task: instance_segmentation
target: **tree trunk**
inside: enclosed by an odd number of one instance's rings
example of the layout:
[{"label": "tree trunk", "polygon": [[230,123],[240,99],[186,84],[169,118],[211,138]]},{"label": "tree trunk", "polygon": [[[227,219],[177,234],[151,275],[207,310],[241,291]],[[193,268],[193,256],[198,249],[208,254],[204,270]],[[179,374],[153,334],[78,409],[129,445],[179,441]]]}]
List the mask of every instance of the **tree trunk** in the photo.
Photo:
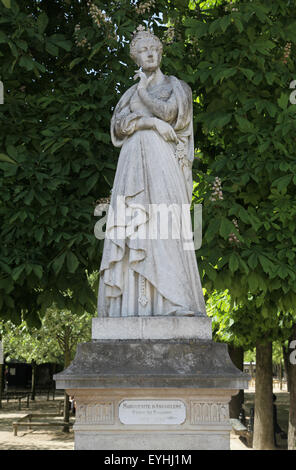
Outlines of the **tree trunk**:
[{"label": "tree trunk", "polygon": [[253,439],[253,448],[257,450],[270,450],[274,449],[274,434],[273,411],[273,399],[272,362],[272,342],[262,344],[257,342],[256,349],[256,379],[255,402],[254,432]]},{"label": "tree trunk", "polygon": [[[230,402],[229,407],[230,418],[238,419],[240,414],[241,409],[244,402],[244,390],[240,390],[238,394],[232,397]],[[233,363],[238,369],[243,370],[244,352],[243,347],[235,347],[231,345],[228,345],[228,349],[229,355]]]},{"label": "tree trunk", "polygon": [[[293,364],[289,357],[289,365],[290,387],[290,398],[289,415],[288,438],[288,450],[296,450],[296,364]],[[289,346],[291,342],[296,340],[296,323],[293,326],[293,333],[290,339]],[[290,349],[290,355],[293,350]]]},{"label": "tree trunk", "polygon": [[35,361],[32,361],[31,365],[32,369],[32,376],[31,393],[31,400],[35,401],[36,389],[36,372],[37,366]]}]

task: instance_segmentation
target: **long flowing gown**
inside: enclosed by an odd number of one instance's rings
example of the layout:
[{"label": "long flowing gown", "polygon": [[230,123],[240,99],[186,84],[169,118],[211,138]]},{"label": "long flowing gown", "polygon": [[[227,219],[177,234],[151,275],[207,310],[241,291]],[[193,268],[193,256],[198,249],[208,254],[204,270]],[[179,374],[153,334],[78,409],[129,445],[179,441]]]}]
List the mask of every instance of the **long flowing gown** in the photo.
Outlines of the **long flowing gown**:
[{"label": "long flowing gown", "polygon": [[[192,99],[191,90],[188,85],[174,77],[165,76],[163,82],[153,87],[148,93],[157,105],[157,114],[151,112],[141,100],[137,92],[137,85],[132,86],[122,97],[115,108],[111,123],[111,135],[113,144],[121,149],[110,202],[101,268],[98,301],[98,315],[104,317],[146,316],[167,315],[206,315],[203,294],[193,244],[186,245],[186,235],[182,227],[163,236],[160,227],[170,227],[180,220],[180,213],[186,213],[188,217],[181,218],[184,226],[191,225],[189,211],[192,195],[192,175],[191,168],[194,155],[192,123]],[[152,129],[134,131],[136,122],[142,116],[157,117],[171,124],[179,138],[179,145],[165,141],[157,131]],[[162,217],[169,206],[168,223]],[[157,217],[158,210],[160,214],[160,221]]]}]

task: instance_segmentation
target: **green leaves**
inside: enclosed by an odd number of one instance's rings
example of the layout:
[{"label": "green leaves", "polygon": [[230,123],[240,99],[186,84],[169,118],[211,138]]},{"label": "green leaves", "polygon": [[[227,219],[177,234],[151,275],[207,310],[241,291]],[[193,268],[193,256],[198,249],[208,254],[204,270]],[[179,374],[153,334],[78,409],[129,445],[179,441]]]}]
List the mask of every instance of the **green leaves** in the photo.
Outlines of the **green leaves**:
[{"label": "green leaves", "polygon": [[205,234],[206,240],[209,242],[214,239],[215,235],[216,237],[219,231],[220,226],[220,222],[221,223],[219,218],[218,217],[214,217],[216,218],[211,219],[208,226],[207,230]]},{"label": "green leaves", "polygon": [[257,253],[253,252],[249,257],[248,259],[248,263],[251,269],[253,270],[257,267],[258,263],[258,257]]},{"label": "green leaves", "polygon": [[240,131],[244,133],[253,133],[255,130],[254,125],[247,119],[243,117],[236,114],[235,117],[236,120],[239,126]]},{"label": "green leaves", "polygon": [[64,262],[66,258],[66,253],[64,253],[54,259],[52,263],[53,271],[54,269],[55,274],[59,274],[63,266]]},{"label": "green leaves", "polygon": [[89,341],[91,337],[91,316],[84,313],[80,315],[74,315],[70,310],[60,310],[55,307],[46,311],[42,319],[37,322],[31,316],[27,315],[25,320],[16,325],[12,321],[0,322],[0,331],[6,354],[16,359],[30,363],[33,361],[37,364],[49,363],[60,363],[64,366],[64,359],[67,352],[69,359],[73,358],[78,342]]},{"label": "green leaves", "polygon": [[33,265],[33,271],[36,276],[40,279],[42,279],[43,271],[43,270],[42,266],[38,265]]},{"label": "green leaves", "polygon": [[18,163],[7,155],[2,153],[0,153],[0,162],[6,162],[14,164],[16,164]]},{"label": "green leaves", "polygon": [[48,17],[45,12],[42,12],[38,17],[37,22],[38,30],[40,34],[43,34],[45,31],[49,21]]},{"label": "green leaves", "polygon": [[274,43],[270,40],[266,39],[256,39],[254,42],[250,43],[249,47],[251,51],[251,52],[255,53],[257,51],[262,54],[264,55],[268,55],[272,49],[273,49],[276,47]]},{"label": "green leaves", "polygon": [[49,37],[49,41],[53,44],[65,50],[66,51],[70,51],[72,46],[72,41],[68,39],[67,40],[63,34],[55,34]]},{"label": "green leaves", "polygon": [[239,69],[244,75],[247,79],[251,81],[254,76],[254,72],[253,70],[241,67]]},{"label": "green leaves", "polygon": [[68,252],[67,255],[67,267],[70,273],[74,273],[77,269],[79,265],[79,262],[75,254],[71,252]]},{"label": "green leaves", "polygon": [[3,5],[7,8],[10,9],[11,7],[11,0],[1,0]]},{"label": "green leaves", "polygon": [[20,59],[19,64],[20,66],[25,68],[28,71],[32,71],[36,67],[36,63],[35,62],[31,57],[27,56],[22,56]]},{"label": "green leaves", "polygon": [[266,24],[264,23],[270,24],[269,21],[270,21],[268,16],[269,10],[269,8],[265,5],[257,3],[252,4],[254,5],[249,5],[250,10],[252,10],[258,18],[262,24]]},{"label": "green leaves", "polygon": [[232,273],[233,273],[238,270],[239,266],[239,256],[235,253],[231,253],[229,260],[229,268]]},{"label": "green leaves", "polygon": [[69,68],[71,70],[78,64],[82,62],[84,59],[83,57],[79,57],[75,59],[70,63]]},{"label": "green leaves", "polygon": [[100,51],[104,44],[102,43],[100,43],[96,45],[93,49],[91,53],[88,58],[88,60],[91,60],[93,57],[94,56]]},{"label": "green leaves", "polygon": [[17,281],[24,270],[25,269],[25,265],[24,264],[20,266],[19,266],[13,270],[12,275],[12,279],[15,281]]},{"label": "green leaves", "polygon": [[231,121],[232,117],[232,114],[223,112],[215,111],[217,112],[212,112],[200,114],[197,119],[198,121],[202,121],[209,129],[216,129],[216,128],[220,129],[227,125]]},{"label": "green leaves", "polygon": [[265,256],[261,254],[259,254],[259,260],[264,272],[270,275],[272,274],[274,270],[274,266],[271,260],[270,260]]},{"label": "green leaves", "polygon": [[8,39],[7,35],[2,31],[0,31],[0,44],[3,43],[7,43]]},{"label": "green leaves", "polygon": [[59,54],[59,48],[54,44],[53,43],[51,39],[47,39],[45,43],[45,48],[48,53],[53,56],[57,57]]},{"label": "green leaves", "polygon": [[289,175],[281,176],[281,177],[276,179],[273,181],[271,186],[273,187],[277,187],[280,191],[287,189],[287,187],[292,180],[293,176],[294,175],[288,174]]},{"label": "green leaves", "polygon": [[221,24],[219,24],[222,31],[224,33],[230,25],[232,19],[230,15],[225,15],[225,16],[221,18],[220,23]]},{"label": "green leaves", "polygon": [[208,30],[208,25],[204,22],[199,21],[193,18],[186,18],[184,22],[185,27],[186,25],[187,30],[187,34],[193,34],[195,37],[200,38],[207,34]]},{"label": "green leaves", "polygon": [[219,67],[219,68],[214,69],[213,73],[214,77],[213,82],[215,85],[219,80],[222,84],[222,80],[227,79],[233,76],[237,73],[237,69],[233,67],[234,68],[230,68],[222,67],[224,68]]},{"label": "green leaves", "polygon": [[[72,3],[58,2],[50,10],[41,2],[20,3],[12,0],[10,9],[1,6],[0,35],[1,78],[8,92],[0,114],[0,156],[1,268],[7,282],[0,283],[0,297],[3,301],[0,311],[0,316],[19,318],[20,313],[38,321],[37,312],[42,311],[55,301],[70,308],[74,314],[85,310],[94,312],[96,305],[95,293],[88,288],[88,275],[99,269],[102,245],[93,234],[95,222],[93,211],[98,199],[109,196],[113,182],[119,150],[113,148],[110,139],[110,119],[119,96],[130,86],[134,68],[128,53],[130,34],[138,25],[132,15],[134,4],[120,9],[120,14],[114,24],[101,28],[94,24],[85,5],[79,1],[74,8]],[[180,41],[173,55],[174,62],[183,60],[183,45]],[[75,27],[79,23],[81,27],[81,37],[76,42]],[[105,12],[113,21],[113,9]],[[118,41],[113,36],[110,43],[108,36],[116,33]],[[87,38],[87,47],[81,40]],[[183,72],[185,67],[178,67]]]},{"label": "green leaves", "polygon": [[[196,114],[195,142],[197,142],[200,161],[195,194],[196,201],[205,205],[203,214],[205,230],[203,243],[198,253],[198,261],[203,273],[202,283],[211,298],[214,289],[221,290],[223,299],[226,288],[230,299],[237,305],[230,312],[222,309],[221,304],[215,306],[215,329],[224,339],[246,343],[246,331],[251,341],[278,333],[277,314],[280,310],[285,317],[288,311],[296,310],[292,303],[296,295],[296,278],[295,255],[291,250],[295,243],[295,186],[296,182],[295,147],[295,107],[289,104],[290,89],[289,84],[296,73],[296,68],[291,56],[287,59],[288,51],[296,45],[294,22],[296,12],[294,3],[276,2],[240,2],[218,8],[208,7],[206,14],[199,17],[209,28],[197,40],[196,59],[192,69],[197,71],[197,82],[193,84]],[[220,177],[222,198],[215,197],[212,180]],[[188,30],[188,41],[193,37],[194,21]]]},{"label": "green leaves", "polygon": [[242,21],[241,22],[240,18],[235,18],[234,21],[235,26],[236,26],[239,33],[242,33],[244,29],[244,27]]},{"label": "green leaves", "polygon": [[287,108],[289,100],[289,95],[286,93],[282,92],[280,98],[277,99],[277,102],[280,108],[284,110],[285,109]]},{"label": "green leaves", "polygon": [[233,223],[228,220],[227,218],[223,217],[221,220],[219,231],[219,233],[224,239],[228,238],[230,234],[234,231],[234,227]]}]

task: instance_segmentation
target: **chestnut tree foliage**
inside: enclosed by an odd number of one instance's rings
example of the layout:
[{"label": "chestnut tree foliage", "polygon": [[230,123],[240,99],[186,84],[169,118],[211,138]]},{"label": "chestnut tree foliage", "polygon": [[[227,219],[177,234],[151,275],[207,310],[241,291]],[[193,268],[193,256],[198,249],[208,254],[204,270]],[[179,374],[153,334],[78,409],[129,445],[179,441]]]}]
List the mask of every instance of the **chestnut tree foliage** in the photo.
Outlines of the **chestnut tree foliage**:
[{"label": "chestnut tree foliage", "polygon": [[295,232],[295,120],[296,106],[290,102],[290,84],[295,78],[296,8],[293,0],[193,1],[114,0],[110,1],[48,0],[0,0],[0,31],[1,79],[4,84],[4,104],[0,106],[1,131],[0,136],[0,215],[1,219],[0,292],[1,316],[18,321],[21,315],[32,323],[54,302],[60,308],[78,312],[95,310],[95,296],[88,277],[99,269],[102,244],[92,233],[95,224],[94,209],[99,199],[108,197],[114,177],[118,152],[111,144],[109,130],[112,111],[120,96],[133,82],[135,65],[129,57],[129,40],[139,24],[148,24],[164,42],[163,71],[186,81],[192,87],[194,102],[194,128],[197,158],[194,164],[195,185],[194,202],[203,202],[203,244],[197,255],[204,286],[208,292],[228,289],[233,301],[255,311],[265,331],[277,328],[278,313],[294,311],[296,303]]},{"label": "chestnut tree foliage", "polygon": [[295,237],[296,209],[295,144],[296,106],[290,103],[289,98],[292,90],[288,87],[295,76],[296,11],[295,2],[241,1],[228,5],[224,2],[195,17],[186,20],[188,37],[198,38],[199,57],[195,68],[195,82],[199,84],[197,94],[202,109],[195,118],[202,128],[203,138],[198,141],[201,152],[202,169],[204,174],[196,192],[197,201],[202,198],[204,205],[204,232],[203,245],[200,253],[203,258],[202,266],[206,273],[205,285],[209,291],[215,289],[228,289],[233,299],[248,304],[252,295],[252,307],[258,309],[264,319],[275,316],[279,310],[285,312],[295,309],[296,301]]},{"label": "chestnut tree foliage", "polygon": [[94,291],[89,285],[89,276],[99,269],[102,242],[96,239],[93,232],[95,223],[94,210],[98,200],[109,195],[112,186],[118,154],[111,144],[109,130],[112,110],[122,92],[130,85],[135,67],[129,57],[127,41],[148,11],[137,11],[136,6],[128,1],[111,1],[87,3],[83,1],[42,0],[30,1],[2,0],[0,4],[0,53],[1,65],[0,78],[4,85],[4,104],[0,106],[0,216],[1,220],[0,289],[0,316],[18,322],[22,317],[33,324],[39,322],[38,312],[43,312],[55,302],[58,309],[69,309],[75,313],[94,310],[96,301]]},{"label": "chestnut tree foliage", "polygon": [[74,357],[76,349],[78,343],[89,341],[91,337],[91,318],[90,314],[74,315],[69,311],[59,311],[54,306],[47,310],[42,319],[41,327],[37,328],[33,327],[29,328],[27,322],[23,321],[18,326],[10,321],[0,321],[0,328],[6,360],[15,359],[29,363],[41,364],[46,363],[58,363],[67,366]]}]

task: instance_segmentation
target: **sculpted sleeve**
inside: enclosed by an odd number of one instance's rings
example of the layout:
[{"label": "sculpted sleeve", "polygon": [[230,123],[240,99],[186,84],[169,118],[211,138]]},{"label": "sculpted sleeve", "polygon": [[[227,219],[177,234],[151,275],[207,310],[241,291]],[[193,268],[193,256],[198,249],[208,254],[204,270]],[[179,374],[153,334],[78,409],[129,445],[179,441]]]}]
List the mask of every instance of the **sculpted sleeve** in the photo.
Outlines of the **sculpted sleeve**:
[{"label": "sculpted sleeve", "polygon": [[121,147],[128,136],[134,133],[137,120],[141,117],[136,113],[131,113],[129,106],[130,100],[134,92],[136,85],[127,90],[124,94],[119,101],[113,113],[111,121],[111,138],[112,142],[115,147]]}]

